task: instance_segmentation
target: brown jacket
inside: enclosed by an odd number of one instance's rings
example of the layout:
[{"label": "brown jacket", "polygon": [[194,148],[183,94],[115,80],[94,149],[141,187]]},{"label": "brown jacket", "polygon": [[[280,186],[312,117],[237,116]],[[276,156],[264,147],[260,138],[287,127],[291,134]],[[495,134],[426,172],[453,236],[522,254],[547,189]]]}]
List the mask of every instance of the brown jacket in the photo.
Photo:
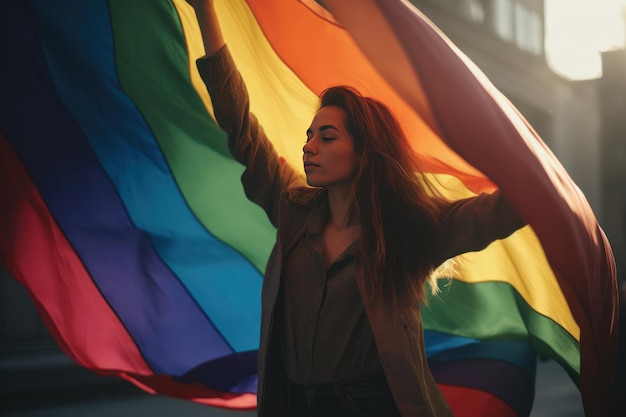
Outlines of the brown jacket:
[{"label": "brown jacket", "polygon": [[[241,178],[248,198],[262,207],[277,228],[277,240],[267,264],[262,292],[262,312],[258,367],[258,415],[264,417],[287,416],[286,382],[280,345],[274,325],[279,325],[275,318],[284,258],[308,227],[318,200],[326,195],[318,189],[307,187],[303,179],[287,164],[281,161],[253,114],[249,113],[249,102],[245,85],[225,46],[216,55],[198,60],[198,68],[212,98],[216,119],[228,136],[229,147],[234,157],[247,167]],[[414,300],[400,299],[400,315],[394,315],[387,304],[379,302],[367,303],[366,310],[372,329],[383,369],[399,409],[404,417],[453,416],[431,375],[426,359],[421,318]],[[485,194],[451,204],[442,217],[436,253],[441,261],[465,252],[483,249],[494,240],[505,237],[524,225],[498,193],[489,195]],[[363,299],[370,299],[363,275],[356,276]]]}]

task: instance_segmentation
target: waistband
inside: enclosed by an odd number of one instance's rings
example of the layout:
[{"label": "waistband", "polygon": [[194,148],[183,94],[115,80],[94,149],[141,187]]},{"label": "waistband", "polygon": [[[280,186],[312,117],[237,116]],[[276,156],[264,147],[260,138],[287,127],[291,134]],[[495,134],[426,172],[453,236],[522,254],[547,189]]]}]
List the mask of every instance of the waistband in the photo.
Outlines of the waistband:
[{"label": "waistband", "polygon": [[290,382],[289,387],[290,394],[293,396],[304,396],[310,399],[324,397],[337,397],[342,398],[344,393],[350,393],[357,392],[366,396],[368,392],[381,394],[390,391],[384,373],[369,375],[323,383],[305,384],[301,384]]}]

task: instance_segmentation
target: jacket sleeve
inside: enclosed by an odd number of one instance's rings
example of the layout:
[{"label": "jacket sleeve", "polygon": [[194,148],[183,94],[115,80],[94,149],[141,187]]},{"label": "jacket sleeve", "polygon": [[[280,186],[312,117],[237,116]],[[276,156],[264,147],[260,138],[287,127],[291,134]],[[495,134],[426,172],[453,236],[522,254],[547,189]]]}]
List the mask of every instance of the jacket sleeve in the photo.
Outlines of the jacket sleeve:
[{"label": "jacket sleeve", "polygon": [[496,240],[505,238],[525,225],[523,221],[517,214],[499,190],[491,194],[483,193],[475,197],[461,200],[452,203],[444,209],[441,217],[434,259],[435,266],[439,265],[446,260],[463,253],[474,251],[480,251]]},{"label": "jacket sleeve", "polygon": [[214,54],[197,60],[198,70],[207,88],[213,104],[215,117],[219,125],[227,133],[229,150],[234,158],[246,167],[241,179],[246,195],[249,199],[263,208],[274,226],[277,226],[278,210],[280,198],[283,191],[305,185],[304,181],[287,162],[280,158],[255,117],[249,110],[249,96],[244,82],[231,56],[227,46]]}]

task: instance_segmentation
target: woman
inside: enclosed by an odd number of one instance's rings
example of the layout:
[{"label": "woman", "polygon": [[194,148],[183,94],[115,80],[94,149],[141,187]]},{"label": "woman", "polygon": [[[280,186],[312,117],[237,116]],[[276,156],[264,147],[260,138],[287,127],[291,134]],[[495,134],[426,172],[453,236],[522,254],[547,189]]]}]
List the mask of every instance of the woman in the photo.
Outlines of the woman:
[{"label": "woman", "polygon": [[385,105],[346,87],[329,88],[321,96],[320,107],[306,132],[303,159],[307,185],[288,164],[282,163],[249,109],[247,91],[225,45],[211,0],[191,0],[201,28],[206,54],[197,64],[213,102],[216,119],[227,134],[231,152],[246,168],[242,178],[247,197],[264,208],[277,230],[277,241],[269,260],[263,285],[261,335],[259,358],[258,415],[263,416],[452,416],[428,368],[418,302],[424,298],[425,284],[436,267],[449,258],[468,251],[482,249],[495,239],[504,238],[523,225],[498,192],[450,204],[435,196],[410,156],[412,151],[395,118]]}]

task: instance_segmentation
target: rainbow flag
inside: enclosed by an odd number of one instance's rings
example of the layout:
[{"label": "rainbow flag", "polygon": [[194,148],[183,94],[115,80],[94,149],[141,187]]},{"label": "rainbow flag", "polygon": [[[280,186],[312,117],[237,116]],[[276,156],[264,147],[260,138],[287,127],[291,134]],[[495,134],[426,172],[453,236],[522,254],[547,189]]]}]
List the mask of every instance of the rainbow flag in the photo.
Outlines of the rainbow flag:
[{"label": "rainbow flag", "polygon": [[[255,407],[262,273],[276,234],[262,210],[246,200],[239,179],[243,169],[228,153],[224,135],[213,119],[210,100],[196,70],[195,60],[204,54],[194,14],[184,0],[56,0],[4,0],[0,6],[1,60],[0,74],[0,263],[28,289],[46,324],[63,350],[80,365],[102,374],[120,376],[149,391],[228,408],[247,409]],[[301,169],[301,147],[320,92],[330,85],[347,84],[390,105],[426,168],[453,200],[500,188],[529,225],[478,253],[463,255],[453,276],[441,280],[442,291],[423,310],[428,355],[434,376],[456,415],[527,416],[532,408],[536,355],[557,360],[580,388],[587,415],[605,416],[615,353],[617,290],[611,249],[584,196],[529,124],[472,63],[416,9],[405,1],[327,0],[324,8],[312,0],[223,0],[216,4],[226,40],[250,90],[251,107],[284,160]]]}]

